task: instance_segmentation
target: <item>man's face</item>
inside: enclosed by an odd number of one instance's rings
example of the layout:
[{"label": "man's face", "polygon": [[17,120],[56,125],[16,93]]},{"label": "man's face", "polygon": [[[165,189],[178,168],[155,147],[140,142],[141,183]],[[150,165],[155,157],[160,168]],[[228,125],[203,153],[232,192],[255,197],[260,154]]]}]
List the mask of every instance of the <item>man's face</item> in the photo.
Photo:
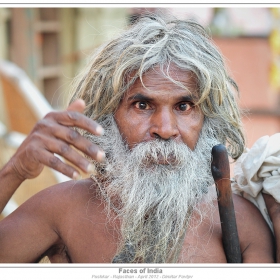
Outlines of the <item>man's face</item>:
[{"label": "man's face", "polygon": [[[102,147],[106,154],[106,163],[98,168],[100,172],[98,180],[106,182],[105,188],[100,184],[100,193],[107,202],[108,210],[115,212],[121,221],[121,237],[119,250],[114,258],[113,262],[175,262],[181,249],[180,238],[183,232],[187,230],[190,213],[195,209],[198,202],[205,198],[209,186],[214,183],[210,168],[212,146],[217,144],[215,132],[208,119],[204,117],[199,107],[194,105],[198,99],[196,79],[189,71],[181,71],[173,66],[169,73],[172,78],[184,85],[185,89],[165,78],[158,67],[148,71],[143,77],[143,85],[139,78],[127,92],[120,104],[114,116],[111,114],[104,117],[100,123],[105,128],[105,134],[101,136],[92,136],[92,141]],[[163,141],[162,139],[174,139],[174,141]],[[124,145],[124,139],[129,146]],[[157,142],[154,138],[161,138]]]},{"label": "man's face", "polygon": [[135,82],[128,91],[121,102],[115,114],[115,120],[118,126],[120,132],[130,148],[132,148],[137,144],[159,138],[166,140],[173,139],[179,143],[185,143],[189,148],[193,150],[198,140],[203,123],[204,118],[202,113],[198,106],[193,106],[197,99],[197,85],[195,77],[188,71],[184,71],[172,66],[169,71],[172,78],[185,86],[187,90],[175,84],[171,81],[164,77],[158,66],[143,75],[143,85],[139,78]]}]

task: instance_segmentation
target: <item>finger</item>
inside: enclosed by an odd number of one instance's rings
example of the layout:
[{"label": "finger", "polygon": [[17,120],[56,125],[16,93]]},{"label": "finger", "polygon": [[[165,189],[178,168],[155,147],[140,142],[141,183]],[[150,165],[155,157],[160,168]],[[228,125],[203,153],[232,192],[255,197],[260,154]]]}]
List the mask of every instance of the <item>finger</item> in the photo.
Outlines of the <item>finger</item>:
[{"label": "finger", "polygon": [[[98,161],[103,162],[105,158],[105,154],[103,150],[99,148],[96,144],[94,144],[89,140],[82,136],[76,131],[72,129],[67,127],[62,126],[58,128],[56,127],[51,127],[50,130],[51,128],[50,134],[56,137],[45,140],[50,150],[52,151],[57,148],[55,147],[60,144],[61,151],[55,151],[60,155],[65,156],[65,150],[67,145],[69,148],[69,144],[73,145],[75,148],[87,155],[93,159]],[[57,142],[60,141],[57,139],[61,139],[61,143]],[[62,143],[65,146],[65,147],[62,147]],[[50,148],[50,144],[51,142],[52,146]]]},{"label": "finger", "polygon": [[83,112],[85,108],[85,104],[84,100],[80,99],[78,99],[76,100],[69,105],[66,110],[69,111],[74,111],[82,113]]},{"label": "finger", "polygon": [[[85,101],[81,99],[78,99],[76,100],[70,104],[66,110],[67,111],[73,111],[83,113],[83,112],[85,108]],[[97,135],[101,135],[105,133],[104,132],[103,128],[99,125],[98,125],[93,133],[96,133],[97,131]],[[74,114],[70,114],[70,118],[76,118],[76,115]]]},{"label": "finger", "polygon": [[42,158],[41,163],[71,178],[76,180],[81,178],[81,176],[78,170],[72,166],[69,165],[63,162],[57,157],[53,154],[45,150],[43,151],[41,151]]},{"label": "finger", "polygon": [[105,153],[96,145],[79,134],[78,132],[71,128],[57,124],[57,122],[48,120],[49,119],[44,119],[36,124],[34,133],[33,134],[33,138],[38,138],[39,143],[44,143],[45,146],[48,146],[48,142],[52,141],[52,139],[58,140],[58,139],[72,145],[76,148],[92,158],[98,161],[103,161],[105,158]]},{"label": "finger", "polygon": [[[40,129],[40,126],[44,126],[48,127],[54,125],[54,123],[58,123],[64,126],[77,127],[85,130],[95,135],[103,135],[104,133],[104,129],[98,123],[82,114],[78,112],[74,111],[65,111],[61,112],[52,112],[48,114],[45,118],[37,123]],[[54,120],[52,121],[54,122],[50,122],[50,119]]]},{"label": "finger", "polygon": [[93,165],[82,155],[79,153],[69,145],[66,143],[57,139],[51,138],[46,143],[46,148],[50,153],[54,153],[59,155],[63,157],[67,160],[72,164],[76,166],[82,170],[87,173],[91,173],[95,170]]}]

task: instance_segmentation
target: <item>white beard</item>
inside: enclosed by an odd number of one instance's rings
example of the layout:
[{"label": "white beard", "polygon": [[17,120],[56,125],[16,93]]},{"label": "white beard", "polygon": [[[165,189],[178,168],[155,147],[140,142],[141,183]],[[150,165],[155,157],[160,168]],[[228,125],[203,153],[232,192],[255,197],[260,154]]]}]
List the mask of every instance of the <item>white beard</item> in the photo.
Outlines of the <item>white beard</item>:
[{"label": "white beard", "polygon": [[140,143],[130,151],[122,138],[112,115],[108,116],[99,122],[105,129],[105,135],[101,137],[89,135],[90,140],[104,148],[107,158],[106,164],[95,163],[99,173],[94,179],[98,182],[102,182],[102,187],[99,183],[101,193],[107,204],[108,214],[113,208],[121,222],[121,240],[119,240],[119,249],[113,261],[122,263],[135,262],[153,263],[176,262],[178,258],[186,231],[189,224],[190,215],[207,192],[209,186],[214,184],[210,169],[211,161],[211,150],[218,142],[206,118],[199,140],[193,152],[184,143],[177,143],[173,140],[168,141],[156,140]]}]

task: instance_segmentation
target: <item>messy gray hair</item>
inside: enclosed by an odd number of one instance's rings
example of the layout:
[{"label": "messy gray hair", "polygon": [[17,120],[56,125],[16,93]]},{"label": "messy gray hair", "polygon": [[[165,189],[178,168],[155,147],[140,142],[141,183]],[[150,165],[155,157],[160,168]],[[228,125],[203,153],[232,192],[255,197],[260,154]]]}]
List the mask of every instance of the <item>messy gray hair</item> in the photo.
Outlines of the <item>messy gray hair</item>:
[{"label": "messy gray hair", "polygon": [[216,130],[219,141],[227,145],[229,153],[233,159],[237,159],[243,152],[245,143],[239,110],[236,99],[238,88],[236,84],[228,75],[222,56],[215,46],[204,28],[196,22],[154,15],[147,15],[142,17],[132,26],[117,38],[113,40],[95,52],[90,60],[87,68],[77,77],[71,102],[79,98],[83,99],[86,104],[85,115],[96,120],[102,119],[102,116],[115,112],[124,95],[137,78],[142,79],[143,74],[154,67],[159,66],[163,74],[169,79],[183,87],[179,82],[172,79],[167,71],[171,63],[180,69],[192,72],[196,77],[198,85],[198,93],[199,99],[196,105],[200,106],[203,113],[209,120],[211,124]]}]

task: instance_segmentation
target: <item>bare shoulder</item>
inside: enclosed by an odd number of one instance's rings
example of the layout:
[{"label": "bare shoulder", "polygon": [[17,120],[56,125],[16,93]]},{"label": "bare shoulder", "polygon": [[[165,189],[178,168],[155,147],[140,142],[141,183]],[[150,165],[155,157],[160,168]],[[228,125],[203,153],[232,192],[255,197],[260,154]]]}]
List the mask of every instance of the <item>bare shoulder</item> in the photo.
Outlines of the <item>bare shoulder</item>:
[{"label": "bare shoulder", "polygon": [[42,221],[51,228],[54,228],[63,226],[65,220],[69,219],[68,215],[74,217],[73,213],[79,212],[77,213],[85,212],[88,205],[93,205],[93,202],[100,203],[97,193],[97,185],[90,179],[77,180],[79,181],[72,180],[51,186],[39,192],[33,196],[16,209],[17,210],[4,220],[11,220],[23,217],[34,221],[38,220]]},{"label": "bare shoulder", "polygon": [[44,190],[42,195],[48,195],[48,199],[50,199],[56,203],[63,205],[71,204],[73,206],[80,201],[80,202],[84,202],[84,199],[97,198],[98,187],[94,181],[89,178],[88,179],[78,180],[77,181],[73,180],[68,181],[50,187]]},{"label": "bare shoulder", "polygon": [[236,217],[238,225],[242,231],[250,232],[252,227],[259,227],[259,230],[264,231],[268,231],[269,233],[269,228],[257,207],[249,201],[246,199],[238,195],[234,194],[233,195],[233,200],[235,212]]},{"label": "bare shoulder", "polygon": [[52,225],[60,238],[59,242],[46,253],[52,262],[58,262],[57,260],[72,262],[95,263],[105,262],[110,262],[116,250],[116,241],[118,236],[115,230],[115,224],[108,221],[107,210],[104,200],[99,197],[98,187],[93,180],[89,179],[78,181],[70,181],[50,188],[48,192],[52,192],[51,199],[54,199],[52,212]]},{"label": "bare shoulder", "polygon": [[[191,221],[191,226],[187,232],[184,244],[185,253],[182,254],[182,262],[217,263],[226,263],[226,258],[222,242],[222,234],[217,200],[213,195],[213,204],[209,203],[201,203],[198,208],[198,211],[193,213]],[[233,199],[236,217],[238,233],[243,262],[246,263],[265,263],[274,262],[273,238],[269,228],[260,212],[252,203],[241,197],[233,194]]]},{"label": "bare shoulder", "polygon": [[[107,244],[105,239],[110,234],[106,234],[104,225],[106,220],[106,217],[104,204],[97,194],[97,187],[91,179],[87,179],[79,181],[70,181],[55,185],[43,190],[32,197],[7,217],[0,222],[0,262],[35,262],[45,255],[49,256],[52,261],[57,262],[67,262],[71,261],[80,262],[91,262],[92,254],[94,248],[98,248],[97,244],[100,243],[100,239],[104,237],[103,244]],[[106,255],[108,261],[111,257]],[[101,262],[98,258],[93,260]],[[79,250],[83,244],[83,250]],[[114,248],[107,254],[112,253]]]},{"label": "bare shoulder", "polygon": [[233,194],[233,199],[236,217],[237,226],[239,235],[240,244],[242,251],[243,262],[251,262],[259,263],[274,262],[274,253],[273,236],[268,226],[257,207],[247,200],[240,196]]},{"label": "bare shoulder", "polygon": [[43,211],[53,212],[57,210],[62,213],[70,205],[74,207],[80,203],[82,203],[86,200],[93,197],[97,197],[97,187],[93,180],[89,179],[77,180],[79,181],[72,180],[57,184],[47,188],[39,192],[32,197],[24,203],[19,207],[20,210],[29,209],[36,207],[37,211],[36,212],[40,211],[45,212]]},{"label": "bare shoulder", "polygon": [[70,216],[72,221],[74,217],[79,217],[87,213],[96,213],[96,208],[100,207],[102,203],[98,194],[98,187],[96,183],[88,177],[88,179],[78,180],[72,180],[61,183],[50,187],[40,192],[30,199],[31,206],[34,202],[37,212],[40,209],[45,212],[45,216],[50,216],[52,221],[53,225],[58,227],[62,227],[67,220],[69,220]]}]

